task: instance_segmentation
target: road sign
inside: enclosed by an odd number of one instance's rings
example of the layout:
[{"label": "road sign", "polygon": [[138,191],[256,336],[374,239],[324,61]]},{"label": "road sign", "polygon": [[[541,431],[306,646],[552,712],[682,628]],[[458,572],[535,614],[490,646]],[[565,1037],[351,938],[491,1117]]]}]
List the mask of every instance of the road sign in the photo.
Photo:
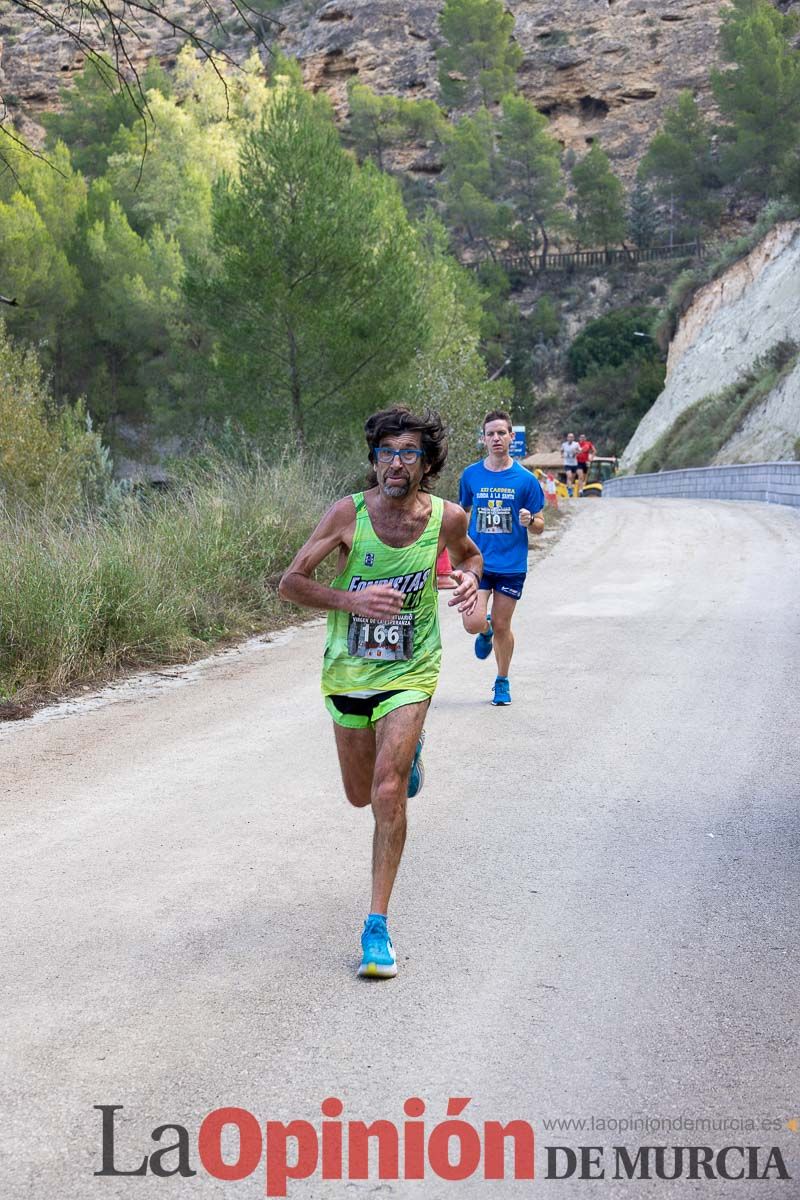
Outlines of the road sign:
[{"label": "road sign", "polygon": [[526,428],[524,425],[512,425],[514,437],[509,449],[510,457],[517,458],[522,458],[527,455]]}]

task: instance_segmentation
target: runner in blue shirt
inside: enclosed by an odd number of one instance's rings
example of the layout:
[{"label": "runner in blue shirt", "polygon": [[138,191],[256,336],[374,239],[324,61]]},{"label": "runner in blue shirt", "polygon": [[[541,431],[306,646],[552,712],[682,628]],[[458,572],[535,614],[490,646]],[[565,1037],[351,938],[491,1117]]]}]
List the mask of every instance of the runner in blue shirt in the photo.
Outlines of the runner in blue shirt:
[{"label": "runner in blue shirt", "polygon": [[479,659],[486,659],[494,648],[497,667],[492,703],[497,706],[511,704],[508,674],[514,646],[511,622],[516,603],[521,596],[527,571],[528,527],[540,534],[544,527],[544,494],[536,477],[511,458],[509,450],[513,437],[512,421],[508,412],[497,410],[486,415],[483,425],[483,439],[487,452],[486,458],[471,465],[463,472],[460,483],[459,504],[471,513],[469,535],[480,549],[484,561],[477,606],[462,618],[466,632],[476,634],[475,653]]}]

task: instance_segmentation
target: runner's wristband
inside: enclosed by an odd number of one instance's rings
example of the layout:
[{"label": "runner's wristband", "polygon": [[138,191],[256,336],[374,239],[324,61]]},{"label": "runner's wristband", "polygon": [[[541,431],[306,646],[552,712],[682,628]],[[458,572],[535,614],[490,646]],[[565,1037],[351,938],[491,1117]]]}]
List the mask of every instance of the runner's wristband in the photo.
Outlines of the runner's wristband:
[{"label": "runner's wristband", "polygon": [[461,573],[471,573],[475,578],[478,584],[480,584],[480,576],[477,572],[472,569],[468,568],[457,568],[463,571]]}]

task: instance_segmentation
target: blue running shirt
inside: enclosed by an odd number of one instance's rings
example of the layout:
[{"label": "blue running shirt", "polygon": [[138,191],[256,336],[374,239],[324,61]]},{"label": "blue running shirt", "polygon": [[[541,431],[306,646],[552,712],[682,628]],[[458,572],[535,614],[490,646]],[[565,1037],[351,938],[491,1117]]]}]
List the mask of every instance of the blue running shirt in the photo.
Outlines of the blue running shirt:
[{"label": "blue running shirt", "polygon": [[482,460],[467,467],[460,480],[459,503],[465,509],[471,509],[469,534],[478,546],[484,558],[484,570],[499,574],[527,573],[528,531],[519,521],[519,510],[526,507],[533,515],[544,508],[544,494],[536,477],[517,462],[501,472],[488,471]]}]

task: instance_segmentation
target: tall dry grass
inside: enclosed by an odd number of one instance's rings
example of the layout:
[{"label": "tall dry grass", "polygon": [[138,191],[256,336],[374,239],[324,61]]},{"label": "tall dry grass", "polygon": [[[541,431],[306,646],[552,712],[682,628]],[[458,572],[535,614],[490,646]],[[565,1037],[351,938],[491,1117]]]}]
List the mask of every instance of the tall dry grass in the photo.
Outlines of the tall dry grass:
[{"label": "tall dry grass", "polygon": [[242,466],[218,464],[195,470],[172,493],[125,497],[104,515],[29,508],[0,509],[0,693],[6,698],[61,691],[80,680],[111,674],[122,667],[188,660],[219,641],[251,633],[278,619],[285,608],[276,595],[276,574],[285,567],[332,499],[342,491],[342,481],[326,464],[291,461],[272,467],[257,460]]}]

